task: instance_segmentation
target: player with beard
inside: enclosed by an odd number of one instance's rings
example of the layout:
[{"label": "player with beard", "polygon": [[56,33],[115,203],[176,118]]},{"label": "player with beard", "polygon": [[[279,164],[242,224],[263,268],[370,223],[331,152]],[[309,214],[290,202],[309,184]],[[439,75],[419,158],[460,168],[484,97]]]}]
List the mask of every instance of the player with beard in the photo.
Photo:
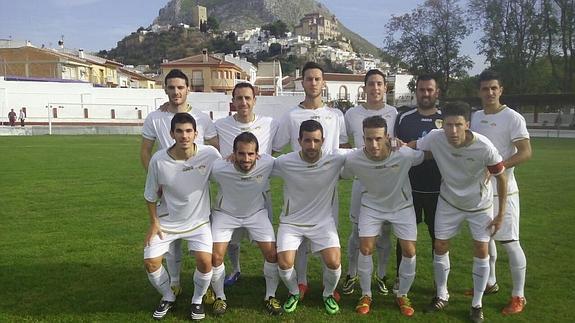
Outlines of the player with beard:
[{"label": "player with beard", "polygon": [[[423,137],[433,130],[441,128],[443,122],[441,112],[437,106],[437,101],[439,94],[439,90],[437,86],[437,81],[432,75],[421,75],[417,78],[416,85],[416,93],[417,107],[399,114],[396,120],[395,129],[395,136],[406,143],[416,140]],[[441,179],[441,175],[434,159],[427,159],[421,164],[413,167],[409,171],[416,221],[419,225],[423,220],[426,224],[431,241],[431,251],[433,255],[433,246],[435,238],[434,228],[436,208],[438,199]],[[396,249],[397,261],[397,271],[399,269],[402,252],[399,242]],[[397,279],[394,286],[394,292],[396,292],[399,281]]]},{"label": "player with beard", "polygon": [[281,307],[279,301],[274,297],[279,282],[275,238],[274,230],[268,216],[265,193],[268,185],[268,179],[273,168],[274,160],[269,154],[259,155],[258,139],[250,132],[242,132],[233,141],[233,163],[222,159],[215,162],[210,178],[218,184],[218,193],[214,207],[212,217],[213,255],[212,260],[213,270],[212,285],[216,299],[213,305],[213,312],[220,315],[225,313],[227,308],[224,286],[225,266],[223,262],[225,253],[234,231],[240,228],[246,229],[251,237],[258,245],[265,259],[263,271],[266,282],[265,306],[270,314],[277,315],[281,313]]},{"label": "player with beard", "polygon": [[[325,86],[323,67],[313,62],[308,62],[303,66],[302,71],[303,76],[302,84],[305,94],[305,99],[296,107],[289,111],[281,117],[280,126],[273,142],[273,151],[281,151],[283,147],[289,143],[293,151],[300,151],[301,149],[299,142],[300,125],[307,120],[317,120],[322,126],[324,139],[322,143],[322,150],[324,154],[329,154],[336,151],[341,147],[349,148],[343,113],[337,109],[327,107],[322,100],[322,91]],[[298,286],[300,290],[300,300],[303,300],[304,296],[309,288],[307,280],[307,264],[308,242],[300,243],[295,266],[298,273]],[[337,226],[339,216],[338,199],[337,189],[334,198],[333,217]],[[339,298],[339,294],[336,292],[334,297]]]}]

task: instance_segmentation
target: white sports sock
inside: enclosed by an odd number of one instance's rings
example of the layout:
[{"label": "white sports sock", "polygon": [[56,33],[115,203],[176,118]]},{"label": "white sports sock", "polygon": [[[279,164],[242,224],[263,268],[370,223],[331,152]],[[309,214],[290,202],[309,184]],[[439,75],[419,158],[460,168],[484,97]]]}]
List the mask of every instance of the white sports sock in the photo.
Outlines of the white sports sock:
[{"label": "white sports sock", "polygon": [[524,291],[526,272],[526,258],[523,250],[518,240],[509,243],[503,244],[508,254],[509,261],[512,280],[513,285],[512,296],[524,297]]},{"label": "white sports sock", "polygon": [[331,296],[332,296],[337,286],[339,280],[341,276],[341,265],[336,269],[331,269],[326,266],[325,267],[323,271],[323,282],[324,286],[323,295],[324,298]]},{"label": "white sports sock", "polygon": [[408,258],[403,255],[399,268],[399,288],[397,296],[407,296],[408,293],[413,283],[415,277],[416,269],[416,257],[415,254],[412,258]]},{"label": "white sports sock", "polygon": [[297,277],[296,270],[292,267],[286,270],[283,270],[279,268],[278,269],[279,276],[287,288],[290,294],[295,295],[299,295],[299,291],[297,283]]},{"label": "white sports sock", "polygon": [[378,264],[377,268],[378,272],[378,277],[382,278],[386,276],[387,267],[392,248],[391,237],[391,225],[385,225],[381,227],[383,231],[378,238],[376,242],[376,245]]},{"label": "white sports sock", "polygon": [[151,273],[147,273],[148,278],[150,282],[153,286],[162,296],[162,300],[171,301],[175,301],[176,298],[170,286],[169,280],[170,278],[167,272],[163,266],[159,266],[161,267],[156,271]]},{"label": "white sports sock", "polygon": [[449,296],[447,288],[447,283],[450,270],[450,266],[449,251],[443,255],[438,255],[434,252],[433,268],[434,266],[434,274],[437,292],[437,297],[438,297],[444,300],[449,300]]},{"label": "white sports sock", "polygon": [[473,280],[474,290],[472,303],[472,307],[482,307],[482,299],[484,291],[486,287],[489,276],[489,262],[490,258],[488,257],[482,259],[475,257],[473,259]]},{"label": "white sports sock", "polygon": [[[230,242],[228,245],[228,249],[227,253],[230,260],[230,263],[232,267],[232,271],[231,274],[234,274],[238,272],[241,272],[240,261],[240,244],[232,243]],[[236,231],[241,232],[237,230],[234,231],[234,235]]]},{"label": "white sports sock", "polygon": [[216,298],[221,298],[222,300],[226,300],[225,292],[224,291],[225,269],[225,265],[223,262],[221,265],[216,267],[212,267],[212,273],[211,284],[213,288]]},{"label": "white sports sock", "polygon": [[307,267],[308,259],[307,255],[308,251],[308,240],[304,239],[300,245],[297,251],[295,261],[295,269],[297,273],[297,284],[301,284],[308,285],[307,278]]},{"label": "white sports sock", "polygon": [[164,256],[166,260],[166,268],[168,273],[170,277],[170,286],[180,286],[180,279],[182,256],[181,239],[177,239],[171,243],[169,250]]},{"label": "white sports sock", "polygon": [[363,255],[360,251],[358,258],[358,270],[360,281],[360,286],[362,290],[362,295],[366,295],[370,297],[372,296],[371,287],[371,277],[373,270],[373,264],[372,255]]},{"label": "white sports sock", "polygon": [[201,304],[203,295],[205,294],[210,284],[212,276],[212,270],[206,273],[202,273],[196,269],[194,273],[193,279],[194,283],[194,291],[192,299],[192,304]]},{"label": "white sports sock", "polygon": [[490,270],[488,280],[488,285],[494,285],[496,282],[496,270],[497,250],[495,240],[491,239],[489,242],[488,248],[489,256],[489,264]]},{"label": "white sports sock", "polygon": [[264,264],[263,270],[266,283],[266,294],[264,300],[267,300],[271,296],[275,297],[276,291],[278,287],[279,283],[279,279],[278,264],[276,263],[272,263],[265,261]]},{"label": "white sports sock", "polygon": [[359,238],[357,229],[357,225],[358,224],[354,223],[348,241],[348,274],[352,277],[357,276],[357,272],[359,249]]}]

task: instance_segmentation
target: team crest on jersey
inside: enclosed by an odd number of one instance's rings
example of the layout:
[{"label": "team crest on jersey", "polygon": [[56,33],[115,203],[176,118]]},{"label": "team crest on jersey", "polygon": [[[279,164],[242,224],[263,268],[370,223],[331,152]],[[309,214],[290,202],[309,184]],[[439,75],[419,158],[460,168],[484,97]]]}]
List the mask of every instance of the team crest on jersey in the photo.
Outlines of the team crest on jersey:
[{"label": "team crest on jersey", "polygon": [[198,165],[200,166],[196,167],[197,171],[202,175],[205,175],[207,170],[207,167],[204,165]]},{"label": "team crest on jersey", "polygon": [[264,178],[264,176],[262,175],[258,175],[255,177],[255,181],[258,183],[262,183]]},{"label": "team crest on jersey", "polygon": [[436,119],[435,121],[435,125],[437,129],[441,129],[443,125],[443,120],[441,119]]}]

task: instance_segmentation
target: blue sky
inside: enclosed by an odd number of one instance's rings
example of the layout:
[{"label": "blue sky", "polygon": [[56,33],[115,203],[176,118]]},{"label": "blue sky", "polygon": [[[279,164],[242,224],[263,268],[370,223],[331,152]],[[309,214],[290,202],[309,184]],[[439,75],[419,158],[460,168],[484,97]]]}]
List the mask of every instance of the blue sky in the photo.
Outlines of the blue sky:
[{"label": "blue sky", "polygon": [[[165,6],[169,0],[65,0],[21,1],[0,0],[0,39],[29,40],[36,46],[46,45],[51,47],[56,46],[62,34],[67,48],[82,48],[89,51],[114,48],[117,42],[141,26],[147,27],[158,14],[159,9]],[[409,12],[424,0],[319,0],[335,14],[342,23],[380,48],[384,38],[385,24],[392,15],[399,15]],[[473,38],[464,43],[464,52],[472,57],[476,65],[471,73],[479,73],[483,66],[483,58],[477,56]]]}]

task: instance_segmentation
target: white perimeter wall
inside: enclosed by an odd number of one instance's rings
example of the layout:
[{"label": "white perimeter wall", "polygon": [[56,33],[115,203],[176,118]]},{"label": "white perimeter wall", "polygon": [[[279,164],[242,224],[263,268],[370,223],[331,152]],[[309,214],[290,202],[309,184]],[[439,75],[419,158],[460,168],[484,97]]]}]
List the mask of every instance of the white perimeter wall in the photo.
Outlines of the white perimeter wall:
[{"label": "white perimeter wall", "polygon": [[[0,78],[0,121],[7,122],[10,109],[14,109],[17,114],[21,107],[27,107],[27,122],[48,122],[48,110],[46,106],[51,106],[58,109],[58,118],[51,121],[55,122],[93,122],[116,123],[141,123],[148,113],[156,109],[162,104],[167,101],[167,97],[162,89],[95,88],[91,84],[73,83],[43,82],[9,81]],[[212,115],[216,119],[229,115],[229,105],[232,96],[219,93],[203,93],[191,92],[188,96],[188,100],[194,109],[198,109]],[[303,100],[303,96],[287,96],[265,97],[257,97],[256,113],[277,118]],[[111,109],[115,110],[117,119],[111,119]],[[89,119],[84,119],[84,109],[88,109]],[[142,110],[142,119],[138,120],[138,110]]]}]

